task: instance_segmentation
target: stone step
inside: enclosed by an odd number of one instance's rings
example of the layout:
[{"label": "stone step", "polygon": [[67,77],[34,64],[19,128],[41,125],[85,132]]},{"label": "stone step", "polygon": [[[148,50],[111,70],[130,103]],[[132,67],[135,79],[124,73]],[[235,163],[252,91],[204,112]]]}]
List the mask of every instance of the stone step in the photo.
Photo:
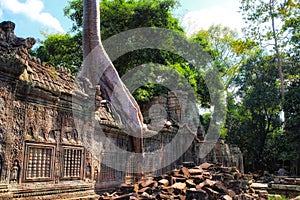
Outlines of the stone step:
[{"label": "stone step", "polygon": [[278,184],[272,184],[271,188],[273,189],[280,190],[295,191],[300,192],[300,185],[294,185]]},{"label": "stone step", "polygon": [[8,191],[8,186],[5,184],[0,184],[0,194],[3,193],[7,193]]},{"label": "stone step", "polygon": [[4,190],[8,189],[8,186],[5,184],[0,184],[0,190]]},{"label": "stone step", "polygon": [[54,184],[29,184],[17,185],[11,188],[9,188],[9,192],[12,193],[14,199],[27,200],[35,200],[40,199],[38,200],[47,199],[97,199],[98,195],[95,194],[94,188],[92,184],[77,183],[77,184],[71,182],[69,183],[61,183],[60,185]]}]

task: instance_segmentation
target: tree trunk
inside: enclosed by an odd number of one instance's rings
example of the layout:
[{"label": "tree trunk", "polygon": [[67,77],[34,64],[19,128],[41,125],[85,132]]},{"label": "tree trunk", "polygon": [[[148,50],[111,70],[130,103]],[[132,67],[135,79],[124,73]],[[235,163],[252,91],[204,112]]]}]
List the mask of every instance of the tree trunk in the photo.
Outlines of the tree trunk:
[{"label": "tree trunk", "polygon": [[100,30],[100,22],[99,7],[99,3],[96,2],[98,1],[90,0],[84,0],[83,19],[83,47],[83,56],[84,60],[88,55],[90,53],[91,53],[94,48],[101,45]]},{"label": "tree trunk", "polygon": [[285,123],[283,107],[284,99],[285,88],[284,85],[284,77],[282,69],[281,55],[280,54],[279,48],[277,35],[275,26],[274,11],[273,12],[274,6],[274,0],[270,0],[269,5],[269,10],[271,18],[271,23],[272,31],[274,42],[275,55],[277,59],[277,66],[279,75],[280,85],[281,101],[280,108],[282,113],[283,127]]},{"label": "tree trunk", "polygon": [[103,47],[100,36],[100,13],[98,0],[84,0],[83,19],[83,50],[84,66],[78,77],[88,79],[94,87],[100,83],[102,96],[103,96],[109,101],[120,116],[126,129],[131,135],[135,136],[135,142],[134,146],[136,153],[142,153],[143,120],[143,118],[139,106],[120,78],[116,70]]}]

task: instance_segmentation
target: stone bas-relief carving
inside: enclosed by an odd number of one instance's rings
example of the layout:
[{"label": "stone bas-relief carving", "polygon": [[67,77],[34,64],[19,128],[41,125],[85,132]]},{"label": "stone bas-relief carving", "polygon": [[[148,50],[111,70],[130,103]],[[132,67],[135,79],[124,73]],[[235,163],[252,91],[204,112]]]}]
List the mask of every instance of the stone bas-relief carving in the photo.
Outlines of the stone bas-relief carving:
[{"label": "stone bas-relief carving", "polygon": [[0,199],[39,199],[43,198],[50,199],[75,198],[79,197],[83,199],[98,199],[98,195],[95,194],[93,177],[89,174],[93,173],[92,167],[88,175],[92,181],[86,182],[86,166],[100,166],[97,160],[92,157],[87,161],[85,155],[86,150],[81,140],[81,131],[75,128],[72,113],[72,87],[75,78],[71,76],[70,71],[60,67],[54,70],[52,66],[48,66],[27,53],[36,41],[32,38],[23,39],[14,35],[15,24],[11,22],[1,22],[0,27],[0,148],[0,186],[8,190],[0,190]]},{"label": "stone bas-relief carving", "polygon": [[[70,198],[95,199],[99,198],[95,193],[95,188],[104,188],[122,183],[125,178],[125,173],[120,173],[112,169],[101,171],[101,154],[109,155],[109,146],[102,145],[101,142],[96,144],[94,138],[97,131],[104,131],[106,136],[125,149],[133,149],[129,143],[130,139],[126,133],[120,129],[120,119],[116,119],[110,108],[109,102],[102,98],[99,92],[101,86],[92,89],[86,80],[82,80],[82,83],[77,83],[69,70],[59,66],[55,68],[44,63],[27,53],[36,41],[32,38],[23,39],[14,35],[15,24],[11,22],[1,22],[0,27],[0,151],[1,160],[0,183],[9,189],[4,192],[0,192],[0,200],[7,197],[15,199],[37,199],[41,198],[52,199]],[[78,104],[78,114],[82,117],[77,121],[79,129],[75,126],[72,110],[72,98],[84,99],[91,91],[95,93],[96,106],[95,117],[100,125],[100,130],[94,130],[93,121],[89,120],[90,114],[82,112],[82,105]],[[82,89],[73,91],[74,84],[79,85],[75,87]],[[95,149],[99,152],[96,156],[92,153]],[[84,144],[92,144],[85,147]]]},{"label": "stone bas-relief carving", "polygon": [[19,166],[18,161],[14,161],[12,169],[11,177],[12,175],[11,180],[12,182],[16,182],[18,180],[19,174]]}]

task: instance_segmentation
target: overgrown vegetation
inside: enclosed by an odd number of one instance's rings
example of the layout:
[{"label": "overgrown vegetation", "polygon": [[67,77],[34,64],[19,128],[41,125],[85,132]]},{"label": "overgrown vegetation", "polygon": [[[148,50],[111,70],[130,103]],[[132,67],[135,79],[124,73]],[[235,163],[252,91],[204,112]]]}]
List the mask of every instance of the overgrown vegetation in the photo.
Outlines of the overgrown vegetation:
[{"label": "overgrown vegetation", "polygon": [[[227,94],[227,120],[221,132],[228,142],[237,144],[244,154],[246,171],[267,170],[274,172],[280,167],[284,167],[292,174],[300,174],[300,99],[300,85],[299,68],[300,50],[300,2],[295,0],[274,0],[257,2],[256,0],[241,0],[241,9],[245,22],[244,36],[239,37],[237,33],[229,28],[218,25],[211,26],[208,30],[201,30],[195,35],[190,38],[185,37],[184,29],[179,25],[179,20],[172,15],[172,10],[179,5],[176,0],[102,0],[101,5],[101,34],[102,40],[126,30],[141,27],[157,27],[171,29],[181,34],[183,38],[191,43],[195,42],[202,45],[204,50],[211,56],[214,63],[219,69]],[[74,76],[79,71],[82,61],[81,54],[82,0],[70,0],[68,5],[65,9],[65,15],[72,19],[74,23],[70,33],[64,34],[47,35],[45,40],[41,42],[41,46],[33,53],[43,61],[55,65],[60,65],[70,68]],[[157,63],[177,70],[192,86],[197,96],[198,102],[202,107],[210,108],[210,98],[208,90],[202,77],[202,72],[181,57],[170,52],[154,49],[143,49],[136,51],[130,52],[114,61],[115,66],[121,76],[137,66],[147,63]],[[138,102],[143,103],[151,100],[153,96],[166,93],[166,89],[156,84],[150,83],[137,89],[134,94]],[[203,118],[207,130],[210,115],[206,114]],[[150,74],[140,74],[141,77],[146,77]]]}]

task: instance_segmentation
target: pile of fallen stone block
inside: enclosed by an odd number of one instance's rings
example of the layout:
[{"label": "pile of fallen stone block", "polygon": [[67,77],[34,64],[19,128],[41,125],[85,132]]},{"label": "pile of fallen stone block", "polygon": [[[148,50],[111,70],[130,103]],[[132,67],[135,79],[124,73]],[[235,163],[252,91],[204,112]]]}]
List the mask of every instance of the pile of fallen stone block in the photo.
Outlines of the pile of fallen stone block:
[{"label": "pile of fallen stone block", "polygon": [[119,200],[123,199],[136,200],[164,199],[193,200],[204,200],[209,199],[213,200],[217,199],[224,200],[241,200],[268,199],[268,192],[265,190],[256,190],[251,187],[253,177],[250,175],[243,175],[234,167],[226,167],[219,165],[208,163],[204,163],[198,166],[195,166],[190,163],[180,167],[180,169],[175,169],[171,172],[164,175],[153,177],[144,178],[133,185],[122,184],[118,189],[110,193],[103,193],[99,199],[110,199]]}]

